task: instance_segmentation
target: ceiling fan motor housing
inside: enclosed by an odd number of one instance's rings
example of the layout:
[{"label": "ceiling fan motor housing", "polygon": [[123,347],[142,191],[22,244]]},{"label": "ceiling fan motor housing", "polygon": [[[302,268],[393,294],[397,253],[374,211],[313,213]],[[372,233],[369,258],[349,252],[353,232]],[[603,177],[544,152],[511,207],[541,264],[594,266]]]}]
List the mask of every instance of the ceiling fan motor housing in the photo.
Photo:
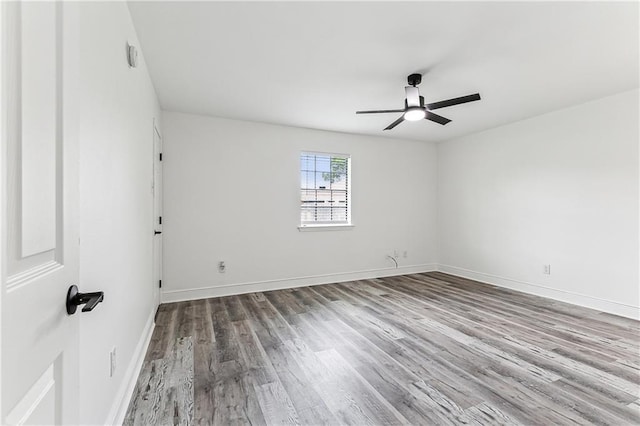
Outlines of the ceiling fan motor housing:
[{"label": "ceiling fan motor housing", "polygon": [[415,73],[417,74],[412,74],[408,76],[407,80],[409,85],[413,86],[420,85],[422,76],[423,75]]}]

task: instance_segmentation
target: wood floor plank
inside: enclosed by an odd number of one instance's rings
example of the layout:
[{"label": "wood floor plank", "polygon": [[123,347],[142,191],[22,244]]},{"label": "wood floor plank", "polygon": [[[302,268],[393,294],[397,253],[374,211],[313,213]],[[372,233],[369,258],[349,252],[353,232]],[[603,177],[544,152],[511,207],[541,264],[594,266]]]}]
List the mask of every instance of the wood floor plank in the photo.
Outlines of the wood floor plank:
[{"label": "wood floor plank", "polygon": [[263,302],[267,300],[262,292],[258,292],[257,293],[253,293],[248,296],[252,298],[257,302]]},{"label": "wood floor plank", "polygon": [[317,295],[309,290],[309,288],[298,288],[291,291],[296,300],[308,309],[306,313],[311,313],[316,316],[323,320],[327,320],[336,319],[335,315],[328,311],[321,308],[324,306],[320,301],[316,299]]},{"label": "wood floor plank", "polygon": [[161,305],[158,313],[156,325],[145,358],[146,361],[163,358],[169,354],[173,348],[175,341],[175,329],[177,325],[177,310],[178,304],[174,303],[173,304]]},{"label": "wood floor plank", "polygon": [[345,292],[333,291],[328,291],[320,286],[311,290],[320,296],[325,298],[327,302],[325,306],[329,311],[334,312],[341,322],[352,328],[361,332],[369,331],[382,339],[391,340],[396,340],[405,337],[403,333],[399,332],[396,328],[390,325],[388,320],[378,319],[373,316],[368,312],[353,305],[346,301],[338,299],[332,300],[340,295],[346,296]]},{"label": "wood floor plank", "polygon": [[552,382],[561,378],[558,374],[549,371],[539,367],[518,356],[512,354],[508,351],[503,350],[481,340],[481,334],[471,332],[468,334],[461,332],[456,329],[434,321],[428,320],[422,320],[428,327],[439,332],[460,343],[467,346],[467,348],[476,350],[474,352],[483,356],[491,360],[490,366],[498,364],[516,369],[527,375],[540,381],[548,382]]},{"label": "wood floor plank", "polygon": [[147,362],[144,366],[125,419],[125,424],[161,424],[188,425],[193,423],[193,343],[191,337],[177,339],[175,352],[166,358]]},{"label": "wood floor plank", "polygon": [[214,399],[213,390],[216,379],[216,372],[219,367],[216,364],[216,343],[196,343],[194,346],[194,424],[203,425],[213,425],[213,415],[216,409],[216,402]]},{"label": "wood floor plank", "polygon": [[291,324],[292,327],[296,332],[298,336],[304,336],[305,341],[314,352],[333,348],[335,344],[334,335],[329,333],[323,333],[318,329],[317,325],[323,322],[320,318],[319,320],[313,313],[306,312],[308,313],[298,314],[296,322]]},{"label": "wood floor plank", "polygon": [[167,424],[227,425],[298,424],[304,425],[457,424],[493,425],[572,424],[640,425],[640,322],[437,272],[432,272],[167,304],[159,306],[155,329],[123,424],[130,425]]},{"label": "wood floor plank", "polygon": [[240,321],[247,320],[247,316],[245,311],[242,306],[239,296],[230,296],[221,299],[226,308],[229,316],[229,321]]},{"label": "wood floor plank", "polygon": [[350,367],[335,349],[314,353],[307,348],[301,340],[295,340],[292,344],[291,348],[316,390],[341,423],[352,424],[405,424],[409,422],[379,394],[375,389]]},{"label": "wood floor plank", "polygon": [[176,338],[192,336],[194,335],[195,322],[194,324],[195,314],[195,301],[189,301],[178,304],[177,314],[178,316],[177,323],[175,339]]},{"label": "wood floor plank", "polygon": [[602,394],[573,381],[568,379],[561,379],[549,385],[553,388],[562,390],[567,394],[571,395],[575,399],[579,399],[599,410],[602,414],[607,413],[605,416],[600,415],[597,417],[612,419],[609,424],[640,424],[640,413],[636,412],[627,405],[617,403],[609,398],[604,397]]},{"label": "wood floor plank", "polygon": [[436,424],[451,425],[468,424],[471,420],[464,410],[436,389],[429,385],[423,381],[418,381],[411,384],[410,388],[413,393],[421,396],[420,401],[428,401],[428,405],[432,408],[432,419]]},{"label": "wood floor plank", "polygon": [[[365,339],[355,333],[340,333],[343,338],[343,343],[335,347],[345,360],[369,383],[404,417],[412,424],[425,424],[439,418],[438,424],[446,424],[442,417],[441,404],[434,405],[432,400],[419,392],[415,392],[413,388],[417,382],[421,382],[424,387],[428,386],[423,382],[421,378],[379,349],[373,349],[370,344],[363,343]],[[455,402],[449,400],[447,396],[441,394],[441,399],[451,406],[458,406]],[[463,420],[461,418],[448,417],[447,419],[453,421]]]},{"label": "wood floor plank", "polygon": [[393,352],[391,356],[419,377],[425,382],[437,390],[448,398],[458,406],[464,409],[479,404],[482,400],[473,389],[469,387],[465,376],[449,369],[444,364],[436,362],[438,358],[433,356],[433,353],[424,352],[418,345],[412,345],[410,340],[401,340],[402,350]]},{"label": "wood floor plank", "polygon": [[300,424],[300,420],[296,411],[286,391],[278,380],[277,382],[267,383],[256,387],[256,391],[259,403],[267,424],[288,425],[295,425]]},{"label": "wood floor plank", "polygon": [[186,337],[177,339],[175,352],[168,357],[162,360],[160,367],[162,374],[157,376],[164,379],[161,387],[163,390],[162,398],[155,397],[159,403],[157,408],[154,411],[158,413],[157,424],[189,425],[193,423],[193,342],[191,337]]},{"label": "wood floor plank", "polygon": [[[167,372],[166,364],[165,360],[152,360],[146,362],[138,379],[135,390],[124,421],[124,425],[136,425],[159,424],[163,421],[167,422],[167,419],[163,419],[166,396],[168,392],[165,392],[165,376]],[[173,423],[172,418],[169,424]]]},{"label": "wood floor plank", "polygon": [[227,373],[220,376],[213,385],[213,399],[216,407],[212,414],[212,425],[235,424],[251,424],[262,425],[267,423],[260,407],[258,398],[255,391],[254,386],[249,374],[237,360],[224,361],[219,367]]},{"label": "wood floor plank", "polygon": [[215,341],[215,333],[213,329],[212,314],[211,316],[210,304],[205,300],[196,300],[193,305],[193,330],[194,344],[200,344],[209,343]]},{"label": "wood floor plank", "polygon": [[481,425],[500,426],[518,426],[519,422],[505,414],[505,413],[491,405],[486,403],[480,403],[464,411],[470,419],[474,422]]},{"label": "wood floor plank", "polygon": [[154,395],[160,396],[160,392],[155,392],[157,388],[154,382],[153,393],[150,393],[152,386],[151,382],[152,378],[152,365],[153,361],[145,361],[142,366],[125,418],[123,424],[126,425],[140,424],[146,415],[154,414],[153,406],[159,403],[150,401],[150,397]]},{"label": "wood floor plank", "polygon": [[236,321],[232,323],[244,363],[244,364],[251,375],[254,383],[258,386],[269,384],[277,381],[277,375],[258,339],[246,320],[244,321]]},{"label": "wood floor plank", "polygon": [[[290,351],[284,343],[281,347],[268,346],[264,348],[277,374],[279,379],[288,395],[300,419],[302,424],[335,424],[339,423],[333,412],[329,409],[324,401],[315,389],[314,384],[310,382],[308,377],[309,371],[304,371],[304,366],[299,364],[291,350]],[[290,345],[290,340],[286,342]]]},{"label": "wood floor plank", "polygon": [[174,425],[189,425],[193,423],[194,405],[194,390],[193,386],[194,374],[194,365],[193,338],[190,336],[177,339],[175,352],[166,359],[166,365],[167,371],[165,388],[168,392],[167,396],[164,400],[164,420],[171,418]]},{"label": "wood floor plank", "polygon": [[219,299],[209,299],[210,309],[214,326],[214,336],[216,344],[216,362],[218,365],[229,361],[237,361],[240,357],[238,344],[235,338],[230,318],[223,300]]}]

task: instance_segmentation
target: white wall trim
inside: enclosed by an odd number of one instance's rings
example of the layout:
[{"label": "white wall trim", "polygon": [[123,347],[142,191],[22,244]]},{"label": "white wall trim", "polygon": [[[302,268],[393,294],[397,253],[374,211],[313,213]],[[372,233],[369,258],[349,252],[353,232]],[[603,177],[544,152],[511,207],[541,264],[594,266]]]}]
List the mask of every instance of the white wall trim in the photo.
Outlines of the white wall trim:
[{"label": "white wall trim", "polygon": [[489,284],[560,301],[593,309],[633,319],[640,320],[640,308],[636,306],[567,291],[523,281],[457,267],[448,265],[438,264],[436,269],[441,272]]},{"label": "white wall trim", "polygon": [[350,281],[418,273],[429,272],[437,270],[437,264],[430,263],[417,265],[401,266],[397,268],[387,268],[332,274],[328,274],[281,279],[221,285],[217,286],[170,291],[162,291],[162,303],[167,303],[208,298],[275,290]]},{"label": "white wall trim", "polygon": [[134,353],[125,373],[121,384],[115,397],[107,418],[105,424],[112,425],[122,425],[127,411],[130,400],[133,394],[142,365],[153,333],[155,326],[154,319],[157,307],[151,312]]}]

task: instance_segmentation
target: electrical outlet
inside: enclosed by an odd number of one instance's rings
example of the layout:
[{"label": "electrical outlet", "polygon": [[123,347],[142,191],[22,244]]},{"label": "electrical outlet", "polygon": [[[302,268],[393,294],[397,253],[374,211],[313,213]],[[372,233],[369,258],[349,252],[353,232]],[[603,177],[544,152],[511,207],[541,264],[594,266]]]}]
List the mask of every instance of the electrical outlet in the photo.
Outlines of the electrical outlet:
[{"label": "electrical outlet", "polygon": [[405,250],[403,252],[403,258],[407,258],[408,256],[408,252],[409,251]]},{"label": "electrical outlet", "polygon": [[113,347],[110,352],[109,355],[110,366],[109,371],[109,377],[113,377],[115,373],[117,364],[116,363],[116,347]]},{"label": "electrical outlet", "polygon": [[393,257],[397,259],[399,256],[397,248],[395,251],[394,249],[393,256]]},{"label": "electrical outlet", "polygon": [[218,269],[219,273],[224,273],[226,270],[226,265],[224,261],[219,261],[218,265]]},{"label": "electrical outlet", "polygon": [[544,265],[543,273],[549,275],[551,274],[551,265]]}]

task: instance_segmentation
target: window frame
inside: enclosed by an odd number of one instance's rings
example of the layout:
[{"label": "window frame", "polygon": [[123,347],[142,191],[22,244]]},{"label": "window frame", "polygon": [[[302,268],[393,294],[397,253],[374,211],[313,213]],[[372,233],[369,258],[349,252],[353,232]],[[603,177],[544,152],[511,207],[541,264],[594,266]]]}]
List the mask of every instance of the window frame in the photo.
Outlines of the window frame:
[{"label": "window frame", "polygon": [[[302,222],[302,199],[299,206],[298,215],[299,221],[298,230],[303,231],[332,230],[347,230],[353,228],[352,215],[352,156],[349,154],[330,152],[323,152],[307,150],[303,150],[299,152],[298,161],[298,168],[299,186],[298,193],[301,199],[301,191],[309,188],[302,188],[303,170],[300,163],[304,155],[318,157],[341,158],[347,160],[346,183],[346,221],[326,221]],[[317,169],[314,168],[314,172],[318,174]]]}]

